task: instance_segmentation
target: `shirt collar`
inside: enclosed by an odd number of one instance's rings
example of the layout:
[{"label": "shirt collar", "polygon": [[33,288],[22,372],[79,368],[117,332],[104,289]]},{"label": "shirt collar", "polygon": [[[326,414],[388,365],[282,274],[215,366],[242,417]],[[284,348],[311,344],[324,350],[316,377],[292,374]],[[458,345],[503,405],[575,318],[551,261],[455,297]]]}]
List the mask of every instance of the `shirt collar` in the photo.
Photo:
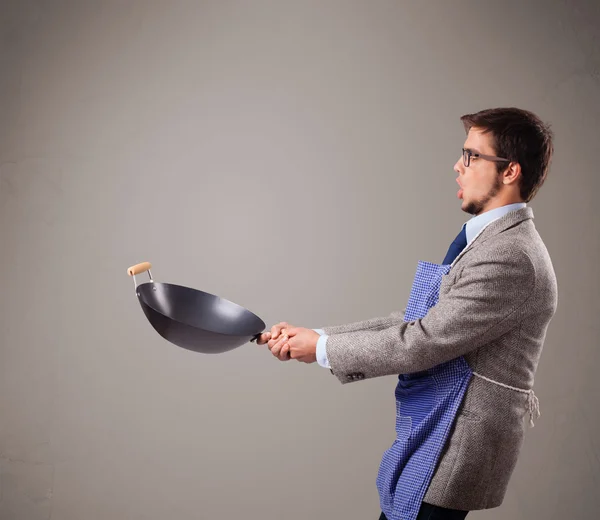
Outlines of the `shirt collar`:
[{"label": "shirt collar", "polygon": [[466,232],[467,246],[481,230],[495,220],[512,211],[527,207],[525,202],[520,203],[512,203],[483,213],[473,217],[464,224],[466,227]]}]

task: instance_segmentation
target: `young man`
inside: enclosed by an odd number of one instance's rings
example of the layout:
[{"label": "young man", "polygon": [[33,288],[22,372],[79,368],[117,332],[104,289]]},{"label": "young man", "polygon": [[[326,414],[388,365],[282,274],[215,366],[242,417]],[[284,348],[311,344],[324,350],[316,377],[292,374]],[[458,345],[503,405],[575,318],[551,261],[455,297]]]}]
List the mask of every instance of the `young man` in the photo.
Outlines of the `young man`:
[{"label": "young man", "polygon": [[441,263],[419,262],[405,311],[353,324],[328,327],[318,331],[280,323],[261,336],[259,344],[268,343],[271,353],[282,360],[291,359],[309,363],[317,361],[344,383],[389,375],[399,375],[395,391],[397,403],[396,438],[383,456],[377,478],[383,520],[440,519],[464,519],[468,511],[498,507],[502,503],[521,448],[525,429],[523,418],[528,413],[531,427],[540,410],[532,388],[547,329],[557,307],[557,283],[549,254],[534,225],[532,209],[527,205],[545,181],[553,153],[552,131],[531,112],[513,108],[497,108],[462,116],[467,136],[460,159],[455,164],[462,210],[471,215]]}]

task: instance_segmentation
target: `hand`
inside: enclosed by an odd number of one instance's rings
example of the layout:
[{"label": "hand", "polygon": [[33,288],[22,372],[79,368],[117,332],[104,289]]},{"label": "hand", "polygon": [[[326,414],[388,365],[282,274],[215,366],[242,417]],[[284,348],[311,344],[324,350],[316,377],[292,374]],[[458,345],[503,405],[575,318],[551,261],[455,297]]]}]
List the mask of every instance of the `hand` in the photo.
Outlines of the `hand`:
[{"label": "hand", "polygon": [[320,335],[311,329],[296,327],[285,328],[280,340],[270,340],[269,345],[272,353],[282,360],[287,360],[288,351],[291,359],[295,359],[301,362],[310,363],[316,362],[316,348]]},{"label": "hand", "polygon": [[287,330],[291,326],[286,322],[281,322],[278,324],[273,326],[269,334],[270,338],[268,342],[268,347],[272,354],[280,360],[283,361],[287,361],[291,359],[289,356],[289,346],[287,343],[288,339]]},{"label": "hand", "polygon": [[[279,324],[273,326],[270,331],[265,332],[261,334],[257,340],[257,345],[262,345],[266,344],[271,340],[276,340],[284,329],[290,327],[289,323],[284,322],[280,322]],[[272,345],[269,345],[270,349]]]}]

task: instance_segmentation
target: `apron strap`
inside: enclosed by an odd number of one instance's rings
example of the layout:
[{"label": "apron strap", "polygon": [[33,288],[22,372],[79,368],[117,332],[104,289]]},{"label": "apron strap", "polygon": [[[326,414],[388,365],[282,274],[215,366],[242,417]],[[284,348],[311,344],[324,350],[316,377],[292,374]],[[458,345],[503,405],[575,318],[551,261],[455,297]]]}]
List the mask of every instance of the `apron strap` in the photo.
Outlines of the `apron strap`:
[{"label": "apron strap", "polygon": [[533,416],[535,415],[536,420],[540,417],[541,413],[539,407],[539,400],[532,389],[528,390],[518,388],[495,381],[473,371],[473,375],[474,375],[489,382],[500,386],[508,389],[528,394],[528,409],[530,418],[529,422],[532,429],[534,427],[534,423]]}]

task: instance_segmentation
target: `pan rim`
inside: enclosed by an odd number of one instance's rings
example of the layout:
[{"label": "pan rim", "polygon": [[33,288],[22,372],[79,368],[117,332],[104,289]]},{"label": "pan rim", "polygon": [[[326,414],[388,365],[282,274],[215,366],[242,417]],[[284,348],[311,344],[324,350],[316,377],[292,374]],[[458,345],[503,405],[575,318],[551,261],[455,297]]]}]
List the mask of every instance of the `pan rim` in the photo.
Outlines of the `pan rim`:
[{"label": "pan rim", "polygon": [[[148,281],[138,284],[136,290],[143,286],[159,285],[180,288],[202,293],[228,303],[240,309],[249,313],[262,324],[262,329],[256,333],[240,334],[229,334],[217,331],[207,328],[200,328],[183,321],[168,316],[154,306],[143,299],[143,303],[156,312],[175,322],[195,329],[202,330],[223,336],[230,337],[252,337],[263,332],[266,328],[266,324],[265,321],[252,311],[241,305],[228,299],[209,292],[178,284],[167,282]],[[142,298],[141,294],[138,298]]]}]

